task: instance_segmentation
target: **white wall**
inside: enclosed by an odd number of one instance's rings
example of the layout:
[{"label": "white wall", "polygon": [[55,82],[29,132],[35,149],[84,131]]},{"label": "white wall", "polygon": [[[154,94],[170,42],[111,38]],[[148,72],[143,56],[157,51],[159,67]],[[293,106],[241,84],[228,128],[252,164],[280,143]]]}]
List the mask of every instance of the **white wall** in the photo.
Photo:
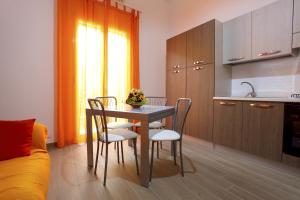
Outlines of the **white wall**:
[{"label": "white wall", "polygon": [[[286,96],[294,92],[300,92],[300,56],[296,57],[293,57],[253,63],[239,65],[232,68],[232,95],[237,96],[243,96],[249,89],[240,85],[240,81],[248,81],[252,82],[257,90],[259,95],[264,96]],[[176,35],[212,19],[216,19],[222,22],[229,20],[276,1],[278,0],[195,0],[168,0],[171,8],[170,17],[170,36]]]},{"label": "white wall", "polygon": [[241,86],[241,81],[246,81],[251,82],[254,86],[257,92],[258,96],[271,97],[285,97],[290,96],[291,93],[300,93],[300,85],[299,81],[300,73],[300,56],[296,57],[291,57],[271,60],[253,63],[244,64],[233,67],[232,74],[232,96],[244,96],[250,89],[245,86]]},{"label": "white wall", "polygon": [[[54,142],[54,34],[54,0],[0,0],[0,7],[0,94],[0,119],[21,119],[34,117],[49,127],[49,142]],[[275,0],[176,0],[126,0],[127,5],[142,11],[140,23],[140,66],[141,86],[147,95],[165,95],[165,42],[168,37],[175,35],[214,18],[225,21],[269,3]],[[239,91],[238,85],[239,79],[261,80],[256,86],[265,91],[264,85],[272,84],[261,84],[269,77],[268,83],[274,83],[284,90],[299,90],[295,85],[300,85],[300,69],[299,58],[288,58],[289,62],[285,60],[279,62],[283,67],[271,64],[277,60],[250,64],[249,68],[244,65],[233,68],[233,83]]]},{"label": "white wall", "polygon": [[151,96],[165,96],[166,76],[165,70],[166,46],[166,40],[168,36],[169,30],[169,3],[165,0],[126,0],[126,5],[141,11],[140,26],[140,73],[141,87],[144,91],[146,95]]},{"label": "white wall", "polygon": [[0,119],[5,120],[10,120],[30,118],[35,118],[39,121],[47,125],[49,129],[49,140],[53,141],[54,119],[54,52],[54,28],[53,0],[0,0],[0,82]]},{"label": "white wall", "polygon": [[[49,129],[49,142],[55,141],[54,130],[54,0],[0,0],[0,71],[0,120],[7,120],[22,119],[34,117],[39,121],[47,125]],[[140,69],[141,87],[147,95],[165,95],[165,43],[168,32],[168,24],[167,3],[163,0],[129,0],[125,2],[131,7],[142,11],[140,22]]]},{"label": "white wall", "polygon": [[259,8],[272,2],[274,2],[277,0],[167,0],[170,5],[170,35],[173,36],[192,28],[199,25],[212,19],[217,19],[222,22],[223,22],[241,15],[249,12],[255,9]]}]

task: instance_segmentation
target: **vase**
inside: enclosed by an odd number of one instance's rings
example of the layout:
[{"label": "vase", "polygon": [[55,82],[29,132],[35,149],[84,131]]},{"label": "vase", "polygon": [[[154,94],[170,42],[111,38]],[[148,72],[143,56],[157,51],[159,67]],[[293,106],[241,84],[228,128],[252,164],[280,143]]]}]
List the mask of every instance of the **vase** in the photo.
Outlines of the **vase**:
[{"label": "vase", "polygon": [[131,107],[136,109],[141,107],[143,105],[133,104],[129,104]]}]

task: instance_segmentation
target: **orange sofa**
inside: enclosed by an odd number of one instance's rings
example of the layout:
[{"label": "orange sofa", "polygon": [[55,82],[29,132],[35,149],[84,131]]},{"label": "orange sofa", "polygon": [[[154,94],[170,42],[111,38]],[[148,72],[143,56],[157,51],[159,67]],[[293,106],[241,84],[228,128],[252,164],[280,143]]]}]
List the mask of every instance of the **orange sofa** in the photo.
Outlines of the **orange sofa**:
[{"label": "orange sofa", "polygon": [[35,123],[33,130],[32,141],[31,154],[30,156],[20,157],[4,161],[0,161],[0,200],[12,200],[16,199],[21,200],[42,200],[47,199],[48,182],[50,170],[50,161],[48,153],[46,147],[47,129],[43,124]]}]

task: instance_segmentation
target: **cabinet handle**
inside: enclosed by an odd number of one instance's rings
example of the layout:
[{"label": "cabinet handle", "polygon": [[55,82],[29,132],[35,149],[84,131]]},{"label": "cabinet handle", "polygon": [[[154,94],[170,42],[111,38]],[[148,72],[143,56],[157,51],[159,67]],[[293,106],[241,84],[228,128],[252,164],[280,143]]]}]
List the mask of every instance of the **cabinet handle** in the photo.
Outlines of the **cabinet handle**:
[{"label": "cabinet handle", "polygon": [[205,68],[203,67],[193,67],[193,69],[194,71],[199,70],[201,70]]},{"label": "cabinet handle", "polygon": [[281,53],[281,50],[275,50],[277,51],[263,52],[259,53],[258,56],[261,57],[275,55]]},{"label": "cabinet handle", "polygon": [[174,70],[173,73],[179,73],[181,71],[179,70]]},{"label": "cabinet handle", "polygon": [[180,65],[175,65],[177,66],[173,66],[174,69],[180,68]]},{"label": "cabinet handle", "polygon": [[233,61],[237,61],[245,59],[245,57],[240,57],[238,58],[234,58],[228,59],[228,61],[233,62]]},{"label": "cabinet handle", "polygon": [[273,105],[267,104],[257,104],[253,103],[249,105],[252,107],[267,109],[273,108]]},{"label": "cabinet handle", "polygon": [[194,64],[195,65],[204,63],[205,62],[201,60],[199,61],[195,61]]},{"label": "cabinet handle", "polygon": [[227,106],[232,106],[236,105],[236,103],[230,102],[220,102],[220,105]]}]

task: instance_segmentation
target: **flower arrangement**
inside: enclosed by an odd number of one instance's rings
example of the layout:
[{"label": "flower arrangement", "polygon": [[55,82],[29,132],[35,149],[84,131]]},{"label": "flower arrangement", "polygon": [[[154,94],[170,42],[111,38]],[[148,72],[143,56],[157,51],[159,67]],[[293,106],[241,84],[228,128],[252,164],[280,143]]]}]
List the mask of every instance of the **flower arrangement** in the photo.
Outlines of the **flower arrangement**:
[{"label": "flower arrangement", "polygon": [[132,89],[130,92],[126,101],[126,103],[130,105],[135,108],[139,108],[141,106],[146,104],[147,103],[147,99],[146,99],[142,90],[138,89]]}]

